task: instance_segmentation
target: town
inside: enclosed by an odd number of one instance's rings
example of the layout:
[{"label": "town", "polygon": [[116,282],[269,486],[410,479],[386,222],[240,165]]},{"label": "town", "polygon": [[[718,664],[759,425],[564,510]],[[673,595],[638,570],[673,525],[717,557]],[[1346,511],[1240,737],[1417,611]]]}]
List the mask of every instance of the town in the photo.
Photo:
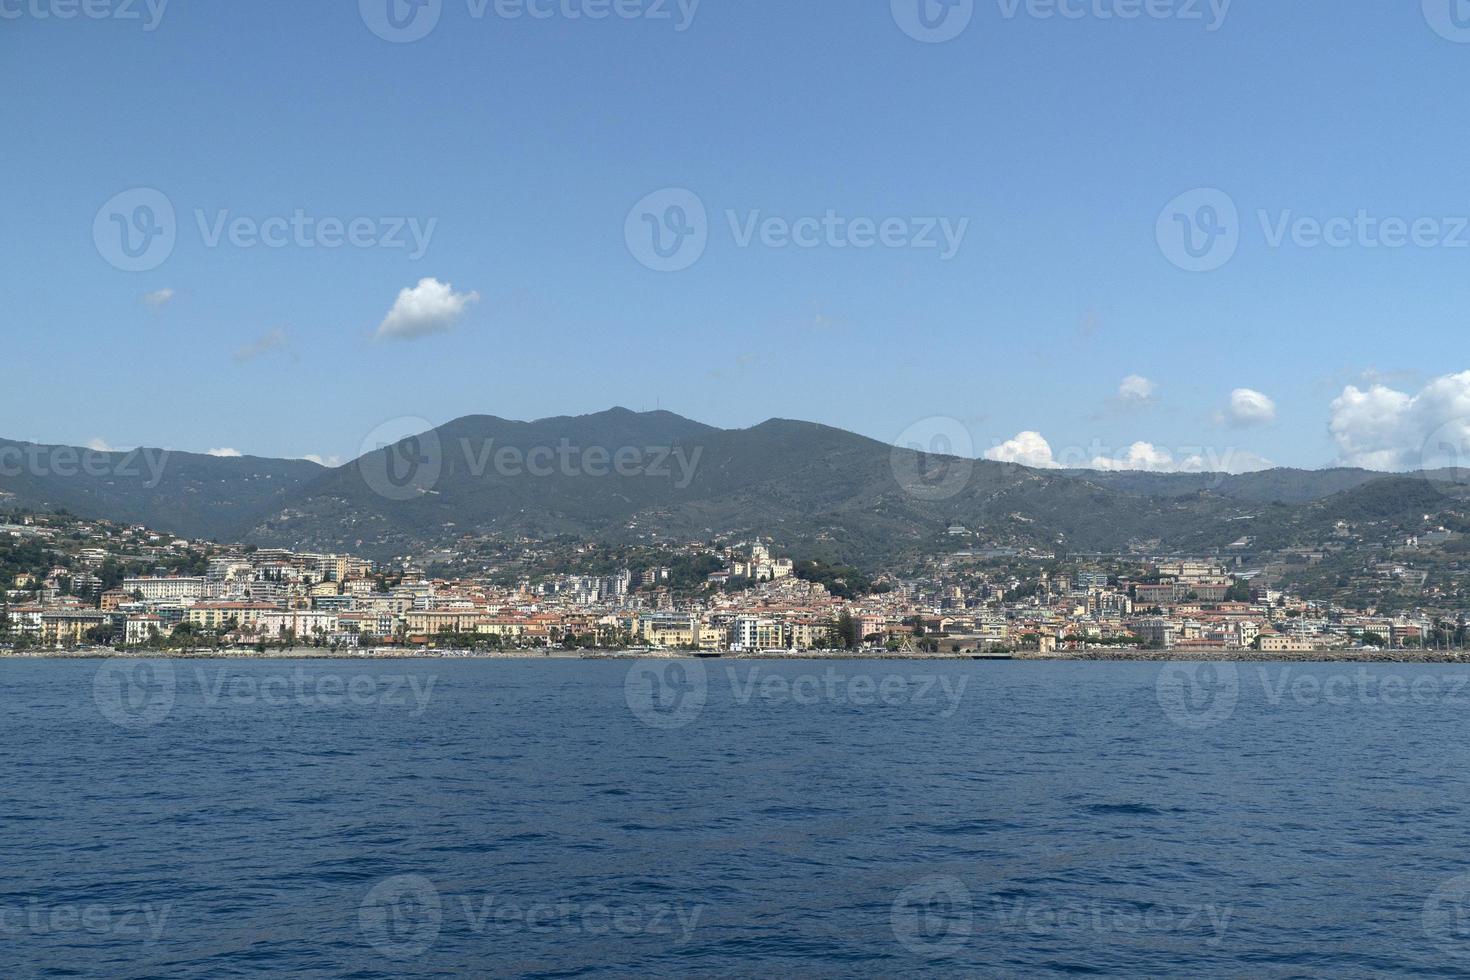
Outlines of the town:
[{"label": "town", "polygon": [[[12,651],[107,648],[125,651],[214,650],[435,651],[604,650],[769,653],[859,649],[917,655],[1062,655],[1084,651],[1259,651],[1264,654],[1464,647],[1467,636],[1465,614],[1357,611],[1253,583],[1259,575],[1233,573],[1213,559],[1058,560],[1053,554],[963,553],[919,560],[905,572],[868,578],[855,569],[784,557],[774,541],[759,539],[692,543],[595,574],[547,570],[569,562],[548,545],[518,541],[520,558],[537,557],[535,574],[443,575],[409,561],[386,565],[357,557],[197,542],[144,528],[51,513],[8,516],[0,526],[0,573],[6,585],[0,612],[0,648]],[[597,544],[577,544],[574,553],[609,563]]]}]

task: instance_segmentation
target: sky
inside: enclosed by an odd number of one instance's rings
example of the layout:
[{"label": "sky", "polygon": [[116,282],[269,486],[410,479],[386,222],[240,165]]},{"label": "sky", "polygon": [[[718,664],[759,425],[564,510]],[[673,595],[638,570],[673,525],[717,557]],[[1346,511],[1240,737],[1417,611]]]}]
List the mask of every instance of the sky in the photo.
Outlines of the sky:
[{"label": "sky", "polygon": [[41,442],[351,460],[382,429],[486,413],[515,419],[658,407],[727,428],[778,417],[819,421],[881,439],[1045,465],[1170,469],[1355,464],[1390,470],[1458,462],[1470,434],[1470,173],[1463,93],[1470,81],[1470,12],[1443,0],[1390,4],[1352,0],[836,0],[384,0],[191,4],[119,0],[0,0],[0,283],[5,299],[0,436]]}]

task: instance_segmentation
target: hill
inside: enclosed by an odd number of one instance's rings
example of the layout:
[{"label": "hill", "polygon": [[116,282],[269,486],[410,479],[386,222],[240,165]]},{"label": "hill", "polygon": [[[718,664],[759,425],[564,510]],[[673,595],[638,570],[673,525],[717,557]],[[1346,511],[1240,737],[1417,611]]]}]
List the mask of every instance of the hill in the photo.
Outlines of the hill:
[{"label": "hill", "polygon": [[[614,542],[703,540],[719,534],[769,533],[805,556],[874,567],[909,554],[978,546],[1090,552],[1215,550],[1247,538],[1255,549],[1300,546],[1330,539],[1338,522],[1367,523],[1387,534],[1423,526],[1425,514],[1459,520],[1465,506],[1461,485],[1354,470],[1276,470],[1239,476],[1035,470],[1016,465],[915,453],[832,427],[778,418],[740,431],[719,429],[666,412],[613,411],[524,422],[489,416],[464,417],[329,470],[303,461],[134,453],[130,475],[122,454],[92,454],[92,473],[0,466],[0,501],[142,523],[190,536],[390,557],[450,548],[465,538],[573,536]],[[51,460],[66,447],[38,447]]]},{"label": "hill", "polygon": [[227,539],[279,505],[284,497],[327,471],[311,461],[212,456],[155,449],[115,452],[0,440],[0,507],[19,507],[46,511],[63,510],[82,516],[157,527],[192,538]]},{"label": "hill", "polygon": [[1200,473],[1159,473],[1132,471],[1104,472],[1085,470],[1068,470],[1067,475],[1126,493],[1149,496],[1183,496],[1203,492],[1209,492],[1227,499],[1267,503],[1271,502],[1300,503],[1316,500],[1352,489],[1381,478],[1383,474],[1361,469],[1341,468],[1318,470],[1280,468],[1244,474]]}]

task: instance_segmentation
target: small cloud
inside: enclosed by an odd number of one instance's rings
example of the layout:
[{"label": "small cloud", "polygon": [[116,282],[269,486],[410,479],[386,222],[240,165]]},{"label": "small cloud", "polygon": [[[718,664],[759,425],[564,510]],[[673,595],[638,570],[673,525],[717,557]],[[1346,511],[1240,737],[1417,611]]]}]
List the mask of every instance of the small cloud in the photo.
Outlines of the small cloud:
[{"label": "small cloud", "polygon": [[300,458],[306,461],[312,462],[320,466],[331,468],[337,468],[341,466],[343,461],[340,456],[324,456],[316,454],[309,454]]},{"label": "small cloud", "polygon": [[745,352],[737,355],[726,363],[729,370],[722,368],[709,368],[704,375],[711,380],[723,381],[760,367],[767,362],[766,356],[762,354],[753,352]]},{"label": "small cloud", "polygon": [[175,292],[172,288],[164,288],[145,294],[142,298],[142,302],[146,305],[155,310],[160,309],[166,305],[174,298]]},{"label": "small cloud", "polygon": [[1116,395],[1118,401],[1124,405],[1134,407],[1144,407],[1150,405],[1157,387],[1155,383],[1145,377],[1135,374],[1127,377],[1121,382]]},{"label": "small cloud", "polygon": [[1194,453],[1178,461],[1172,452],[1145,441],[1137,441],[1120,454],[1112,456],[1100,455],[1091,460],[1089,468],[1108,472],[1135,471],[1162,473],[1216,473],[1239,474],[1271,469],[1274,465],[1271,461],[1252,452],[1231,448],[1218,453],[1212,450],[1204,453]]},{"label": "small cloud", "polygon": [[1078,334],[1083,340],[1090,339],[1096,335],[1101,325],[1101,319],[1096,310],[1089,309],[1085,311],[1079,323]]},{"label": "small cloud", "polygon": [[1198,454],[1187,457],[1180,465],[1180,472],[1189,472],[1210,473],[1221,472],[1235,475],[1275,469],[1277,464],[1265,457],[1247,450],[1227,449],[1218,458],[1213,452],[1203,456]]},{"label": "small cloud", "polygon": [[86,448],[96,452],[109,453],[117,451],[104,440],[99,437],[88,441]]},{"label": "small cloud", "polygon": [[1415,390],[1425,385],[1433,376],[1417,369],[1394,369],[1382,370],[1371,367],[1366,369],[1356,370],[1346,368],[1314,377],[1311,382],[1313,391],[1327,392],[1330,397],[1337,397],[1348,385],[1366,390],[1374,386],[1382,386],[1399,390]]},{"label": "small cloud", "polygon": [[1276,419],[1277,408],[1273,399],[1261,392],[1252,389],[1238,388],[1232,392],[1227,410],[1216,415],[1217,421],[1239,428],[1268,424]]},{"label": "small cloud", "polygon": [[1098,456],[1091,461],[1090,468],[1105,471],[1125,471],[1174,472],[1177,468],[1171,453],[1145,441],[1134,442],[1124,453],[1112,457]]},{"label": "small cloud", "polygon": [[414,339],[451,330],[469,305],[480,300],[478,292],[455,293],[451,285],[432,278],[424,278],[414,287],[401,290],[392,308],[376,330],[375,338],[380,339]]},{"label": "small cloud", "polygon": [[809,322],[811,328],[818,331],[836,330],[845,327],[846,323],[843,318],[831,314],[819,307],[814,307]]},{"label": "small cloud", "polygon": [[215,448],[207,451],[207,455],[214,457],[225,458],[239,458],[243,456],[241,452],[235,449],[229,448]]},{"label": "small cloud", "polygon": [[1058,468],[1059,464],[1055,461],[1051,446],[1040,433],[1033,431],[1023,431],[1014,437],[986,451],[984,458],[988,460],[1020,464],[1028,467],[1049,469]]},{"label": "small cloud", "polygon": [[241,348],[234,353],[233,358],[236,363],[243,364],[253,361],[272,351],[289,347],[289,341],[284,330],[278,328],[270,331],[255,341]]}]

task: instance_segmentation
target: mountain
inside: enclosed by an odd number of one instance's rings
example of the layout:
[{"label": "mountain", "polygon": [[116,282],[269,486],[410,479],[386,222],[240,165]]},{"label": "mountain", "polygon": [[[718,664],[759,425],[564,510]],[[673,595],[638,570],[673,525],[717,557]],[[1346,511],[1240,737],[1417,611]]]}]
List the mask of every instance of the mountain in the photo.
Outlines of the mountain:
[{"label": "mountain", "polygon": [[101,477],[27,471],[16,478],[0,454],[0,493],[16,504],[145,523],[191,536],[389,557],[448,547],[466,537],[573,536],[610,541],[706,539],[715,534],[766,533],[805,556],[876,566],[908,554],[973,544],[1085,551],[1206,551],[1248,538],[1265,547],[1318,542],[1331,535],[1337,521],[1371,521],[1389,528],[1421,526],[1425,514],[1464,511],[1463,484],[1353,470],[1276,470],[1239,476],[1035,470],[1011,464],[915,453],[825,425],[778,419],[740,430],[721,430],[667,412],[612,411],[526,422],[474,415],[397,442],[333,470],[306,462],[169,454],[151,487],[147,453],[136,454],[137,478],[120,477],[118,454],[102,454]]},{"label": "mountain", "polygon": [[0,508],[63,509],[80,516],[144,524],[193,538],[226,539],[279,505],[286,495],[326,472],[312,461],[216,456],[151,449],[116,452],[0,440]]},{"label": "mountain", "polygon": [[1106,472],[1086,470],[1068,470],[1066,475],[1126,493],[1149,496],[1183,496],[1206,491],[1230,499],[1257,502],[1301,503],[1316,500],[1352,489],[1374,480],[1383,478],[1384,474],[1360,469],[1341,468],[1318,470],[1279,468],[1237,475],[1218,473],[1159,473],[1136,471]]},{"label": "mountain", "polygon": [[[616,541],[643,539],[701,540],[720,533],[767,533],[805,555],[875,566],[914,551],[948,549],[968,541],[1004,546],[1093,551],[1220,549],[1245,536],[1314,541],[1330,533],[1338,515],[1309,505],[1372,485],[1385,476],[1361,470],[1279,471],[1241,476],[1202,474],[1182,476],[1045,471],[989,461],[921,455],[835,428],[779,418],[742,430],[720,430],[666,413],[639,414],[617,409],[597,415],[523,423],[488,417],[465,418],[362,459],[284,497],[278,512],[245,532],[251,541],[388,555],[416,553],[470,535],[549,537],[562,534]],[[568,465],[542,466],[539,475],[524,465],[538,449],[546,460],[565,449]],[[606,472],[605,460],[623,452],[638,463],[620,475]],[[1407,523],[1423,502],[1407,493],[1400,518]],[[948,534],[954,524],[977,535]],[[1429,490],[1442,507],[1448,498]]]}]

